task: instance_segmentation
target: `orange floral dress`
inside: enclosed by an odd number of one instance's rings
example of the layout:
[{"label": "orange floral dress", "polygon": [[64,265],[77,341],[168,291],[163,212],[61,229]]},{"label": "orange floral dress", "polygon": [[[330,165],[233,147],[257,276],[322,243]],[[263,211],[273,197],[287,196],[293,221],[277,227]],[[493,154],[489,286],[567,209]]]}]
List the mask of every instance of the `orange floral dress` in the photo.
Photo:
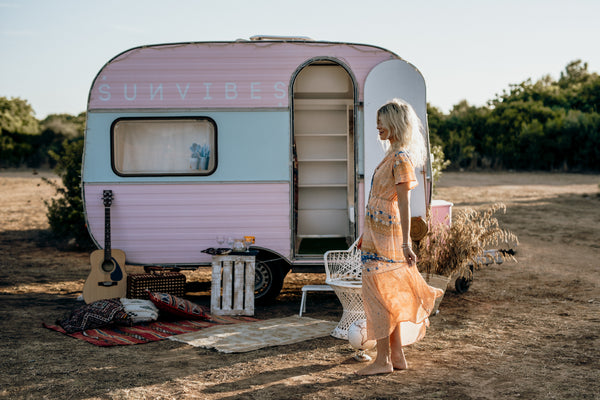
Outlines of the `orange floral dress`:
[{"label": "orange floral dress", "polygon": [[361,249],[362,271],[362,294],[367,323],[367,339],[381,339],[391,335],[396,327],[400,325],[402,345],[412,344],[422,338],[429,323],[428,317],[433,308],[435,299],[443,294],[442,290],[430,287],[421,276],[416,267],[409,267],[404,257],[402,246],[403,240],[397,199],[396,184],[409,182],[409,189],[415,188],[418,184],[412,163],[405,151],[398,151],[387,154],[374,172],[371,190],[366,210]]}]

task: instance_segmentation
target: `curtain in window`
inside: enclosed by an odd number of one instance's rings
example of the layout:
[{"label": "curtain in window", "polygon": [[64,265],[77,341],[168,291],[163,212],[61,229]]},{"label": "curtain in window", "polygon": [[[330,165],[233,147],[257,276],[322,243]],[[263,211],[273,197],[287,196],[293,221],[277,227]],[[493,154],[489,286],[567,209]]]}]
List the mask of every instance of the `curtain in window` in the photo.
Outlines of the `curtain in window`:
[{"label": "curtain in window", "polygon": [[192,174],[207,173],[214,169],[216,152],[215,143],[215,130],[213,124],[207,120],[162,120],[124,120],[118,121],[114,128],[113,145],[114,163],[117,171],[124,174],[175,174],[188,173]]}]

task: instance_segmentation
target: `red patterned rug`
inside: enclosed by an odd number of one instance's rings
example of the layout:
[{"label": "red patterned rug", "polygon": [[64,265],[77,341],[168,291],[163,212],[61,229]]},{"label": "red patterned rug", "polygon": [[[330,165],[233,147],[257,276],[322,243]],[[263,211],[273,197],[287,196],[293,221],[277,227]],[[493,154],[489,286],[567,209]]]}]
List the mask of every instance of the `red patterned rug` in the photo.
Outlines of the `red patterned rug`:
[{"label": "red patterned rug", "polygon": [[142,344],[166,339],[170,336],[199,331],[199,330],[217,325],[260,321],[256,318],[241,316],[236,317],[222,316],[211,316],[212,320],[189,320],[159,321],[131,326],[125,326],[113,325],[103,328],[89,329],[81,332],[77,332],[69,334],[59,325],[55,325],[43,323],[44,327],[87,342],[97,346],[112,346]]}]

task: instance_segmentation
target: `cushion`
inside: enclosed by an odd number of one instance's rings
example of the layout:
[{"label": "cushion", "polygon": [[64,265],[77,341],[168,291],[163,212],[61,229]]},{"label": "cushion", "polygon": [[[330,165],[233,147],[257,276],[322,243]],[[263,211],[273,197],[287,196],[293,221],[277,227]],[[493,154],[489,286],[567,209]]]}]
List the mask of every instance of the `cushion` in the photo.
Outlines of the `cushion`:
[{"label": "cushion", "polygon": [[129,325],[131,322],[120,301],[117,297],[116,299],[105,299],[96,301],[78,308],[70,313],[67,317],[56,322],[68,333],[72,333],[105,326],[114,323],[124,324]]},{"label": "cushion", "polygon": [[123,305],[125,311],[133,323],[145,322],[154,321],[158,319],[158,315],[159,311],[157,307],[149,300],[137,299],[121,298],[120,301]]},{"label": "cushion", "polygon": [[210,315],[207,313],[207,309],[194,303],[171,294],[155,292],[149,292],[149,298],[159,309],[172,314],[189,319],[210,319]]}]

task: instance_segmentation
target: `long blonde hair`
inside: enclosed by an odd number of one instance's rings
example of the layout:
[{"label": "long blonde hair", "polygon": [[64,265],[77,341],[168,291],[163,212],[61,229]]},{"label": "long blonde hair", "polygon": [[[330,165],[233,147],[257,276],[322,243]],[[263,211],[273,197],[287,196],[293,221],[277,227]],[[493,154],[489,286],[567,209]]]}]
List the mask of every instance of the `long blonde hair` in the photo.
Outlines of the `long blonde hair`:
[{"label": "long blonde hair", "polygon": [[386,151],[406,150],[414,166],[418,167],[424,165],[427,158],[425,142],[422,133],[423,127],[419,118],[411,105],[400,99],[394,99],[381,106],[377,112],[377,116],[383,126],[388,129],[392,138],[394,143],[393,147],[386,141],[389,147]]}]

